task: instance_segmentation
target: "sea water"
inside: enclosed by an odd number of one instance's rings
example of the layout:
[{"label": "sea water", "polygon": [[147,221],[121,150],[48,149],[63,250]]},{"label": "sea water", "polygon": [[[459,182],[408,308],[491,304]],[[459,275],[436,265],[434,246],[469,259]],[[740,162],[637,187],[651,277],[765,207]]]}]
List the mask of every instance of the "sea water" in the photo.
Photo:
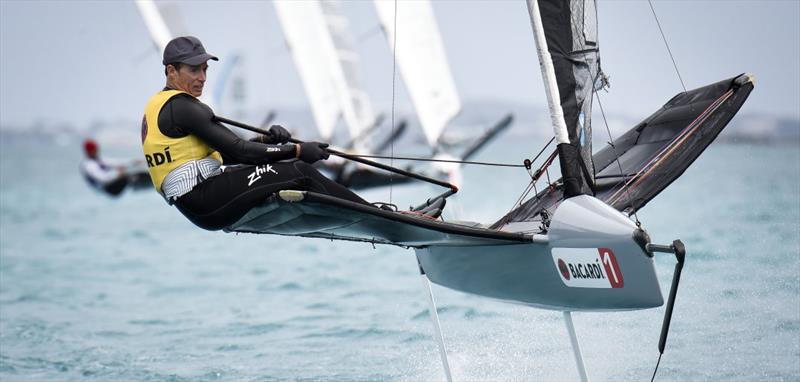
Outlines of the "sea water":
[{"label": "sea water", "polygon": [[[91,191],[78,174],[79,144],[65,145],[3,136],[0,153],[0,380],[5,381],[224,381],[353,380],[432,381],[445,379],[429,316],[427,297],[412,251],[392,247],[312,239],[207,232],[195,227],[151,191],[129,192],[116,200]],[[800,146],[730,145],[715,143],[674,183],[638,215],[656,243],[667,244],[680,237],[688,251],[667,346],[656,380],[800,381]],[[454,380],[483,381],[574,380],[578,378],[562,314],[489,300],[433,286]],[[664,308],[642,311],[613,313],[574,313],[573,317],[591,380],[649,380],[656,363],[658,341]],[[462,218],[491,223],[511,207],[529,180],[523,169],[465,167],[459,201],[447,207]],[[363,193],[370,200],[392,201],[404,208],[440,191],[426,186],[411,185]],[[508,141],[489,148],[479,159],[507,161],[511,150],[518,160],[538,150]],[[658,255],[656,265],[664,295],[668,292],[675,263],[673,256]],[[137,156],[136,150],[119,150],[115,154]]]}]

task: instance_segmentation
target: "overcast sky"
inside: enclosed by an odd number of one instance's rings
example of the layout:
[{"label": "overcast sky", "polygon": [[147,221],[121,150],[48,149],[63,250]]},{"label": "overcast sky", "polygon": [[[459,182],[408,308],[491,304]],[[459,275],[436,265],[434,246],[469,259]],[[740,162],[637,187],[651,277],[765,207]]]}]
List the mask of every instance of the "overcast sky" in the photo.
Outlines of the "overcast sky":
[{"label": "overcast sky", "polygon": [[[163,67],[133,1],[32,1],[0,0],[0,125],[25,125],[37,121],[70,123],[80,128],[97,119],[140,120],[146,99],[164,85]],[[686,86],[694,88],[748,71],[756,75],[756,87],[742,111],[800,118],[800,2],[795,0],[767,1],[653,1]],[[544,107],[545,100],[525,1],[445,1],[433,1],[458,91],[464,100],[502,100]],[[244,57],[240,72],[246,74],[247,108],[307,107],[306,98],[281,34],[272,3],[261,1],[186,1],[179,2],[180,15],[189,31],[202,39],[208,51],[224,60],[236,51]],[[647,116],[681,89],[647,1],[599,1],[601,57],[604,70],[611,78],[612,87],[602,100],[607,110],[637,117]],[[391,101],[392,65],[390,50],[382,33],[371,33],[379,24],[371,1],[344,1],[345,12],[352,17],[352,31],[359,37],[363,81],[378,109],[388,110]],[[408,108],[410,103],[398,81],[397,108]],[[222,63],[212,63],[209,81],[213,81]]]}]

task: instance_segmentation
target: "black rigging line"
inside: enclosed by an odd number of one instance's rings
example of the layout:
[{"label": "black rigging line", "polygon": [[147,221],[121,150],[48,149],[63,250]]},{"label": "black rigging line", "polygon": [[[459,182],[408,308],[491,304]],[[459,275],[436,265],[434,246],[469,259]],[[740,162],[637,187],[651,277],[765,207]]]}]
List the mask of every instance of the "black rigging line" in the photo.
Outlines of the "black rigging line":
[{"label": "black rigging line", "polygon": [[[616,146],[613,139],[602,104],[600,98],[599,94],[595,89],[594,93],[601,111],[602,118],[608,134],[609,138],[609,144],[613,151],[615,156],[615,160],[618,166],[621,175],[624,175],[625,173],[622,168],[619,158],[619,154],[616,149]],[[630,189],[626,188],[625,193],[627,197],[629,206],[632,210],[636,223],[637,227],[641,227],[641,223],[638,217],[637,210],[633,203],[630,193]]]},{"label": "black rigging line", "polygon": [[651,0],[648,0],[648,2],[664,42],[678,77],[685,93],[687,91],[686,87],[681,75],[674,58],[666,38],[661,26],[658,18],[655,11]]},{"label": "black rigging line", "polygon": [[[515,208],[522,205],[523,199],[524,201],[533,189],[535,195],[539,194],[537,189],[536,191],[536,183],[541,175],[542,170],[548,175],[548,184],[549,182],[549,174],[546,169],[548,166],[547,162],[551,159],[549,158],[542,164],[535,174],[531,171],[532,166],[549,146],[555,139],[554,135],[542,148],[533,160],[526,160],[524,166],[531,178],[531,180],[509,211],[509,213]],[[508,217],[508,212],[505,216]]]},{"label": "black rigging line", "polygon": [[[440,180],[434,179],[424,175],[406,170],[396,168],[377,162],[355,156],[330,148],[325,151],[331,154],[353,161],[355,161],[370,166],[427,182],[451,189],[453,194],[457,191],[457,187],[449,183]],[[269,136],[272,134],[265,130],[219,116],[213,116],[214,120],[220,122],[265,135]],[[289,142],[297,144],[301,144],[304,142],[294,138],[290,138]]]},{"label": "black rigging line", "polygon": [[525,164],[515,164],[491,162],[468,161],[456,160],[441,159],[425,158],[415,157],[393,156],[370,155],[362,154],[349,154],[353,156],[364,158],[399,160],[419,161],[430,162],[439,162],[463,164],[503,167],[525,167]]},{"label": "black rigging line", "polygon": [[[392,95],[391,118],[391,128],[392,136],[394,135],[395,117],[395,93],[396,71],[396,53],[397,47],[396,42],[397,32],[397,0],[394,1],[393,41],[392,45],[393,57],[392,87]],[[390,189],[389,202],[392,203],[393,183],[393,174],[390,174],[390,184],[389,191]],[[390,156],[391,154],[390,164],[393,168],[394,146],[394,139],[391,142],[391,149]]]},{"label": "black rigging line", "polygon": [[553,136],[542,148],[539,152],[534,158],[535,159],[531,160],[532,163],[536,161],[542,154],[551,143],[555,140],[555,136]]}]

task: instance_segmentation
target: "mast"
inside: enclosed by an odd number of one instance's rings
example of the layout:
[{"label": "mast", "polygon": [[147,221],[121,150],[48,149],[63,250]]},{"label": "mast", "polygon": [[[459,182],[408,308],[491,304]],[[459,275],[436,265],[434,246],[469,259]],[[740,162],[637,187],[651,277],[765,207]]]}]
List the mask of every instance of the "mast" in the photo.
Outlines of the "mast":
[{"label": "mast", "polygon": [[558,146],[558,151],[564,185],[564,196],[567,198],[585,193],[593,183],[594,171],[591,155],[591,111],[593,92],[605,84],[600,69],[597,39],[597,26],[595,0],[527,0],[528,9],[535,40],[554,133]]},{"label": "mast", "polygon": [[541,16],[537,0],[527,0],[527,4],[534,35],[540,67],[544,84],[552,125],[557,144],[569,143],[568,133],[562,110],[558,101],[560,97],[558,86],[556,80],[555,70],[553,65],[552,58],[547,48],[547,44],[541,20]]},{"label": "mast", "polygon": [[[586,138],[584,134],[588,133],[589,164],[591,167],[591,130],[589,123],[595,79],[599,77],[600,69],[596,46],[596,17],[592,14],[595,8],[593,0],[545,0],[549,21],[546,34],[538,0],[527,0],[529,14],[543,81],[554,134],[558,145],[558,156],[561,167],[561,174],[564,181],[564,199],[583,194],[583,176],[589,182],[593,181],[593,173],[589,176],[586,165],[581,157],[581,146],[586,146]],[[581,381],[588,381],[588,377],[570,312],[564,310],[564,319]],[[550,53],[551,49],[558,55],[559,62],[554,61]],[[570,116],[571,126],[566,123],[565,110]],[[555,46],[548,47],[550,40]],[[591,49],[584,49],[590,44]],[[555,65],[559,66],[558,74]],[[564,94],[560,90],[567,90]]]}]

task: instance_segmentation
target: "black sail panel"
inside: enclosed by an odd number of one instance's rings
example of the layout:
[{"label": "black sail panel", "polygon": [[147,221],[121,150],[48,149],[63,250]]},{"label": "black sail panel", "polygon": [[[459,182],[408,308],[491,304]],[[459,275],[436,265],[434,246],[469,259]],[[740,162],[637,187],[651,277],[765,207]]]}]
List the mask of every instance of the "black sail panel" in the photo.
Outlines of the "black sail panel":
[{"label": "black sail panel", "polygon": [[[597,36],[597,22],[595,0],[538,0],[548,50],[553,64],[560,97],[559,101],[564,117],[571,147],[559,147],[560,160],[565,177],[579,180],[588,175],[588,181],[593,182],[594,168],[592,161],[591,130],[591,114],[594,89],[603,85],[604,76],[601,74]],[[581,192],[587,192],[586,182],[580,182]]]},{"label": "black sail panel", "polygon": [[[743,105],[754,86],[752,77],[746,73],[738,76],[702,87],[677,94],[660,109],[615,140],[614,147],[607,146],[593,155],[596,168],[596,197],[616,209],[628,214],[643,207],[681,175],[702,153],[726,126]],[[554,187],[548,187],[492,225],[496,229],[510,222],[541,220],[543,210],[552,213],[563,198],[563,187],[560,179]]]}]

